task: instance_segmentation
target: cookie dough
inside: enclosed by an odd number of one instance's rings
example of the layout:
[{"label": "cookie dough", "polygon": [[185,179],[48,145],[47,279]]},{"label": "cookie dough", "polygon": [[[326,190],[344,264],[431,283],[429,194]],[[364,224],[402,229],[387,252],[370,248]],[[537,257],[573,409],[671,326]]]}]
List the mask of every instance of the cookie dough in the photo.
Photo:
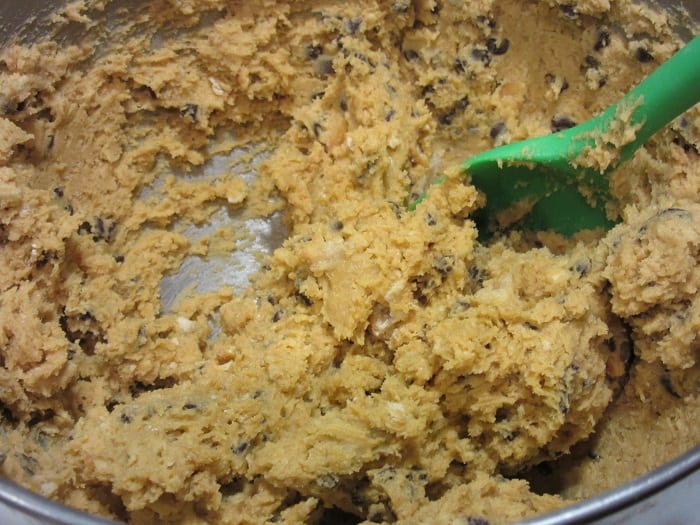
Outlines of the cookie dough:
[{"label": "cookie dough", "polygon": [[[255,523],[508,523],[559,508],[625,482],[700,443],[700,269],[700,112],[694,108],[663,130],[612,176],[611,187],[622,211],[618,227],[566,239],[551,233],[505,231],[483,244],[470,217],[485,201],[451,166],[479,150],[573,126],[607,106],[683,45],[670,14],[626,0],[540,0],[299,2],[199,0],[151,0],[125,11],[112,1],[79,1],[55,15],[56,38],[6,46],[0,53],[0,473],[30,489],[84,511],[134,524]],[[166,301],[163,283],[180,277],[188,264],[252,251],[250,282],[215,284],[207,274]],[[271,217],[284,240],[267,252],[256,245]],[[408,205],[429,188],[426,198],[411,212]]]}]

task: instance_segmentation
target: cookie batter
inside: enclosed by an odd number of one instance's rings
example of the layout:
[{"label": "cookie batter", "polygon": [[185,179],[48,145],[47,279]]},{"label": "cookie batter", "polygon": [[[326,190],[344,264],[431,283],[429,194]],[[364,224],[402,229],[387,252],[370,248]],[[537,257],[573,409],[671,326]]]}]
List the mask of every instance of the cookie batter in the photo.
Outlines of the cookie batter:
[{"label": "cookie batter", "polygon": [[[683,45],[666,13],[625,0],[541,0],[299,2],[199,0],[153,0],[123,12],[107,1],[79,1],[54,17],[56,25],[79,26],[84,37],[6,46],[0,58],[0,472],[42,495],[92,513],[135,524],[370,522],[383,523],[507,523],[565,506],[627,481],[700,443],[700,269],[700,114],[697,107],[665,128],[611,177],[622,215],[619,227],[566,239],[547,233],[504,232],[483,245],[469,216],[483,204],[483,197],[448,167],[486,148],[574,126],[611,103]],[[193,260],[212,260],[254,245],[256,231],[237,226],[262,221],[281,216],[286,239],[268,253],[260,249],[249,284],[185,288],[176,299],[164,301],[162,286]],[[413,212],[407,206],[443,173],[449,174]],[[212,177],[204,172],[222,159],[233,159]],[[220,215],[225,225],[205,230]]]}]

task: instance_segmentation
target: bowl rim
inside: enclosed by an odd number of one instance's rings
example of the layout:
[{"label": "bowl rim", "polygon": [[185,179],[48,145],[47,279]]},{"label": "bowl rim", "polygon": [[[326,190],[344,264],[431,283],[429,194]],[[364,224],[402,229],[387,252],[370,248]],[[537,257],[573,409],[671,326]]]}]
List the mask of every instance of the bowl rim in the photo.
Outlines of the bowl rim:
[{"label": "bowl rim", "polygon": [[522,525],[577,525],[591,523],[598,519],[611,516],[629,508],[661,492],[665,489],[700,471],[700,444],[672,460],[626,483],[592,497],[562,508],[524,521]]},{"label": "bowl rim", "polygon": [[[700,471],[700,444],[692,449],[657,468],[629,482],[585,500],[521,522],[524,525],[580,525],[593,522],[601,517],[608,517],[633,506]],[[0,502],[24,515],[41,520],[48,525],[115,525],[117,522],[90,514],[67,506],[30,491],[5,478],[0,478]]]},{"label": "bowl rim", "polygon": [[6,478],[0,477],[0,503],[24,516],[28,516],[40,520],[39,523],[50,525],[113,525],[117,522],[75,509],[31,491]]}]

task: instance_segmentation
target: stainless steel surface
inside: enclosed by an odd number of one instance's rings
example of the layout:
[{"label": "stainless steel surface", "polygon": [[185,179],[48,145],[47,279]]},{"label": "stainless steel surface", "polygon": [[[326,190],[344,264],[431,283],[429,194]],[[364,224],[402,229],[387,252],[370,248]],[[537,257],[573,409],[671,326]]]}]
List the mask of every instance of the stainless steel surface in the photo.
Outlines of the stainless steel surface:
[{"label": "stainless steel surface", "polygon": [[[700,524],[700,513],[697,508],[700,497],[700,445],[675,460],[625,485],[576,505],[527,521],[522,525],[609,525],[627,523],[642,525]],[[189,285],[199,283],[201,276],[214,277],[214,285],[200,284],[199,291],[210,291],[209,286],[227,284],[236,289],[244,287],[248,275],[256,271],[259,263],[256,254],[268,252],[280,244],[285,234],[280,217],[274,216],[265,221],[221,215],[217,221],[229,224],[234,221],[238,227],[246,228],[255,235],[256,241],[232,254],[230,258],[217,261],[188,261],[176,275],[165,279],[161,287],[161,299],[165,310],[172,305],[181,291]],[[0,478],[0,525],[109,525],[113,522],[76,511],[32,493],[7,480]],[[40,22],[46,15],[68,1],[36,0],[0,0],[0,46],[19,36],[20,40],[30,40],[46,32],[47,27]],[[667,8],[676,9],[682,6],[695,21],[700,21],[700,0],[667,1],[654,2]],[[225,161],[230,169],[235,169],[235,151],[231,156],[213,159],[204,172],[221,173],[221,163]],[[205,234],[204,230],[191,230],[189,234],[195,237]],[[681,34],[689,38],[692,34],[680,26]],[[71,33],[69,29],[66,38],[75,38],[80,32]],[[248,177],[248,165],[241,174]]]},{"label": "stainless steel surface", "polygon": [[34,18],[41,20],[58,6],[66,3],[64,2],[53,2],[45,0],[27,0],[19,1],[3,0],[0,4],[0,44],[4,44],[11,38],[18,34],[22,34],[30,37],[37,34],[40,29],[40,24],[35,24],[29,27],[23,27]]},{"label": "stainless steel surface", "polygon": [[700,445],[675,460],[629,483],[578,504],[523,522],[523,525],[610,525],[623,524],[646,525],[695,525],[700,523],[700,515],[697,510],[700,493]]},{"label": "stainless steel surface", "polygon": [[32,493],[0,477],[0,522],[4,525],[115,525],[115,522],[92,516],[69,508]]}]

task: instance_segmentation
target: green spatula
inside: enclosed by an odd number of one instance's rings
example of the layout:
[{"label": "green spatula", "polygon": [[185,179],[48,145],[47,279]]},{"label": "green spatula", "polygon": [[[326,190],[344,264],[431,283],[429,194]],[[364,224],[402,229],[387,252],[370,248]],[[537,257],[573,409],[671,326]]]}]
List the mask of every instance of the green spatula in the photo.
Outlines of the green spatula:
[{"label": "green spatula", "polygon": [[[700,100],[700,35],[696,37],[617,102],[595,117],[574,127],[549,135],[509,144],[483,152],[464,161],[460,166],[461,171],[487,198],[486,206],[474,217],[482,235],[497,228],[499,214],[510,213],[525,215],[516,227],[531,230],[553,230],[568,236],[585,229],[610,228],[614,223],[606,216],[605,205],[611,200],[607,174],[621,163],[629,159],[639,147],[664,126]],[[602,148],[613,160],[603,166],[588,162],[593,152]],[[626,142],[609,138],[619,136],[622,129],[633,130],[632,136]]]}]

